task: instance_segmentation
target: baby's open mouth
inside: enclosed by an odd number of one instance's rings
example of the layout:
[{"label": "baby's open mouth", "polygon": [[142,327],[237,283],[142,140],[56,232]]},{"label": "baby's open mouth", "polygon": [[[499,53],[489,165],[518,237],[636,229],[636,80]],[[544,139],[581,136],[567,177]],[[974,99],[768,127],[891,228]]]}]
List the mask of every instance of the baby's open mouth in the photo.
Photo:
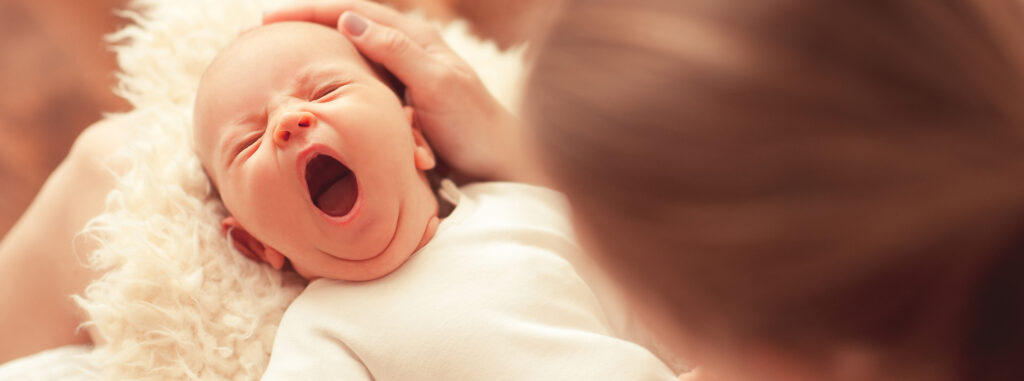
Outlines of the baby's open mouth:
[{"label": "baby's open mouth", "polygon": [[350,212],[358,197],[358,188],[355,175],[349,168],[331,156],[319,154],[307,164],[305,175],[308,190],[313,204],[326,214],[335,217],[344,216]]}]

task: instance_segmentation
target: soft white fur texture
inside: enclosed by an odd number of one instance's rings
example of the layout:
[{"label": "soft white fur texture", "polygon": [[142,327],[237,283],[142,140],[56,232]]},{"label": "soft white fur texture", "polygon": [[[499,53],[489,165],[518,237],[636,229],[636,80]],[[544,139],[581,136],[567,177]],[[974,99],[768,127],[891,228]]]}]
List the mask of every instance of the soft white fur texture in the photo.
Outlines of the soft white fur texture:
[{"label": "soft white fur texture", "polygon": [[[124,15],[134,22],[110,37],[120,67],[118,93],[134,105],[131,112],[108,116],[113,122],[132,126],[134,137],[117,155],[131,163],[108,198],[107,211],[92,221],[85,233],[98,237],[103,245],[89,256],[89,265],[107,272],[105,276],[91,284],[77,300],[90,316],[88,326],[99,334],[103,342],[92,351],[91,360],[107,379],[176,379],[258,379],[265,368],[278,323],[286,306],[304,288],[304,282],[292,274],[284,274],[253,262],[233,251],[218,227],[225,210],[216,199],[192,149],[192,106],[200,75],[216,53],[242,30],[259,24],[262,10],[286,2],[267,0],[133,0]],[[445,39],[477,69],[489,89],[513,111],[522,85],[522,47],[505,52],[470,35],[466,24],[459,22],[442,28]]]}]

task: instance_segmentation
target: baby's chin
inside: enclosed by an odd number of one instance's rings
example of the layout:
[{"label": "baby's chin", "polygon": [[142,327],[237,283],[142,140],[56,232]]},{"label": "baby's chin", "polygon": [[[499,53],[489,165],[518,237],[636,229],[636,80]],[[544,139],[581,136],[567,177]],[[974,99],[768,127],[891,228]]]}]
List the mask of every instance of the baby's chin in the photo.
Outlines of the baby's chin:
[{"label": "baby's chin", "polygon": [[347,260],[332,256],[328,263],[309,264],[301,261],[292,263],[294,270],[301,276],[310,281],[322,278],[344,281],[368,281],[378,279],[393,273],[398,270],[433,238],[436,233],[440,220],[435,209],[434,213],[429,217],[422,229],[415,229],[423,233],[418,235],[408,234],[404,237],[395,237],[394,242],[382,253],[367,260]]}]

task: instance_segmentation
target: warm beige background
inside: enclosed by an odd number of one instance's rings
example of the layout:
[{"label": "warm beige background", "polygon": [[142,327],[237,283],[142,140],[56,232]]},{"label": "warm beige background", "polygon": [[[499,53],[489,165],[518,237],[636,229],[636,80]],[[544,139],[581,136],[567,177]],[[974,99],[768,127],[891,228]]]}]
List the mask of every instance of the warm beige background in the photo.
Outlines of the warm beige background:
[{"label": "warm beige background", "polygon": [[[104,35],[114,31],[125,22],[114,14],[114,10],[125,5],[127,0],[0,0],[0,237],[4,236],[28,205],[49,174],[65,156],[78,133],[88,125],[100,119],[103,112],[124,111],[127,107],[125,102],[113,95],[115,59],[102,40]],[[435,17],[444,18],[461,15],[471,20],[479,34],[492,37],[505,46],[535,36],[540,25],[545,25],[555,13],[556,0],[388,0],[402,9],[418,3]]]},{"label": "warm beige background", "polygon": [[109,91],[115,82],[112,72],[115,64],[113,55],[102,44],[102,35],[114,31],[120,21],[111,11],[125,0],[0,0],[0,237],[5,234],[24,210],[49,174],[65,155],[78,132],[101,117],[101,111],[125,110],[126,104]]}]

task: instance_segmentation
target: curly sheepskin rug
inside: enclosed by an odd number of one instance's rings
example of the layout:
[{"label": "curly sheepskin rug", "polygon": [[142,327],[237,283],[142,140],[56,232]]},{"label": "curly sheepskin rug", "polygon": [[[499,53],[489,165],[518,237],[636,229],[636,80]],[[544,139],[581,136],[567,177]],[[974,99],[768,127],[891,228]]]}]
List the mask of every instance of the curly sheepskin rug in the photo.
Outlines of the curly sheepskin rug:
[{"label": "curly sheepskin rug", "polygon": [[[279,0],[134,0],[123,14],[133,23],[109,37],[120,66],[118,93],[134,105],[131,112],[108,116],[113,122],[132,125],[136,136],[118,155],[132,163],[108,198],[107,212],[94,219],[85,233],[97,236],[103,245],[89,256],[89,265],[107,272],[76,299],[92,318],[87,324],[99,334],[102,342],[87,356],[94,367],[105,379],[203,379],[258,380],[267,364],[277,326],[286,307],[306,284],[296,276],[259,265],[233,251],[218,227],[225,210],[215,197],[192,149],[192,106],[199,77],[217,52],[241,31],[260,24],[261,12],[286,2]],[[504,52],[471,36],[465,23],[458,22],[441,27],[445,39],[477,69],[489,89],[507,106],[514,111],[522,80],[522,47]]]}]

